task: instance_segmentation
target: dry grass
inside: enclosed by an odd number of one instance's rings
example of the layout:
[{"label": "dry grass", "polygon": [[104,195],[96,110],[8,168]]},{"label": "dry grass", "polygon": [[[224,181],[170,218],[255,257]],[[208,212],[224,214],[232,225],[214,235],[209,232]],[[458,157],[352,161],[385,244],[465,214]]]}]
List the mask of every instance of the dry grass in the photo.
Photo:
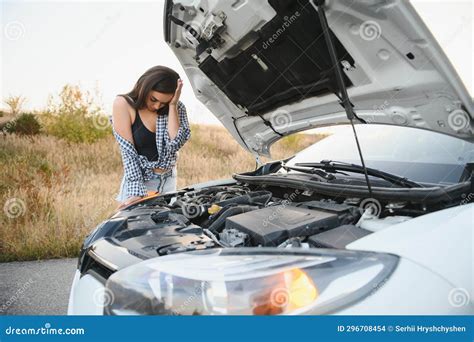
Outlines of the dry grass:
[{"label": "dry grass", "polygon": [[[8,135],[0,137],[0,203],[3,207],[0,216],[1,243],[0,248],[0,261],[25,260],[66,257],[76,256],[84,237],[92,228],[112,214],[117,205],[114,198],[118,191],[122,174],[122,166],[118,149],[112,136],[92,144],[78,143],[67,143],[51,136],[38,136],[29,138]],[[192,128],[192,138],[181,151],[178,166],[178,187],[214,179],[228,178],[235,172],[250,170],[254,168],[255,162],[252,156],[241,148],[224,129],[213,126],[194,126]],[[320,136],[299,135],[286,138],[276,144],[272,150],[275,159],[286,157],[321,138]]]}]

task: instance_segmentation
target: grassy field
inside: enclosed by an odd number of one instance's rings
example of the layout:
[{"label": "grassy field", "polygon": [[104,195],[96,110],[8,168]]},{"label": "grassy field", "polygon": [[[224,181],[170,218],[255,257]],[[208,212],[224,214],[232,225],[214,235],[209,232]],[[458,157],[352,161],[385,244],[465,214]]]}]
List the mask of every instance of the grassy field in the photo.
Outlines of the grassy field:
[{"label": "grassy field", "polygon": [[[114,139],[111,135],[93,143],[72,143],[47,135],[38,135],[31,137],[18,136],[14,134],[0,135],[0,203],[3,209],[0,215],[0,230],[1,236],[0,261],[27,260],[68,257],[73,257],[77,255],[83,239],[96,225],[113,213],[117,205],[114,199],[118,191],[122,175],[122,166],[119,151]],[[214,179],[228,178],[235,172],[254,169],[255,162],[252,156],[241,148],[222,127],[193,125],[191,139],[180,152],[178,167],[178,187]],[[291,155],[321,138],[321,136],[297,134],[279,141],[272,149],[273,159],[280,159]]]}]

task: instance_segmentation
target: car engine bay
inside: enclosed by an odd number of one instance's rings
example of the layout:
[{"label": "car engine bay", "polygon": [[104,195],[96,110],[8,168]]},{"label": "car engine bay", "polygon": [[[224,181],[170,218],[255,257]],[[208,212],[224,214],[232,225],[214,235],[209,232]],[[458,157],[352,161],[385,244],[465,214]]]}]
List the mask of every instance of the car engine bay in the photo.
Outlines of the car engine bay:
[{"label": "car engine bay", "polygon": [[427,208],[421,204],[380,202],[374,199],[350,198],[336,199],[321,195],[309,190],[292,189],[287,187],[242,184],[237,183],[229,185],[215,186],[197,189],[183,190],[149,199],[118,212],[106,225],[114,225],[109,229],[105,228],[113,241],[143,259],[187,251],[211,248],[258,247],[342,248],[354,241],[391,225],[403,222],[427,212]]}]

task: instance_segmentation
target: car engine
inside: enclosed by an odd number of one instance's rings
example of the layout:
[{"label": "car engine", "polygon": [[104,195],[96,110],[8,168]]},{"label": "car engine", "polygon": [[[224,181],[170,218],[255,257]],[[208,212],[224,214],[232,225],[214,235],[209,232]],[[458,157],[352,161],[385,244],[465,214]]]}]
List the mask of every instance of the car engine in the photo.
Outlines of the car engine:
[{"label": "car engine", "polygon": [[244,184],[236,184],[185,190],[156,197],[130,207],[117,213],[112,221],[114,225],[109,231],[115,243],[143,258],[147,258],[186,251],[211,248],[257,247],[261,246],[284,248],[294,247],[309,248],[343,248],[350,243],[388,225],[405,221],[414,216],[412,209],[408,210],[404,204],[374,202],[367,206],[366,200],[358,198],[335,199],[318,195],[310,191],[269,186],[251,187]]}]

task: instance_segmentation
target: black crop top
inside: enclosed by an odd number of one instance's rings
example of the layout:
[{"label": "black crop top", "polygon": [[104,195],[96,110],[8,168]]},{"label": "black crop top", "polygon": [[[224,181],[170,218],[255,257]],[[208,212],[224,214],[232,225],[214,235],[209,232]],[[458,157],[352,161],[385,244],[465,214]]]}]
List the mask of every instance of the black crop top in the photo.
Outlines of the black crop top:
[{"label": "black crop top", "polygon": [[143,155],[147,157],[149,161],[158,161],[158,154],[156,140],[156,133],[149,130],[143,123],[139,114],[139,110],[136,110],[136,115],[135,120],[132,125],[132,134],[135,146],[136,149],[139,155]]}]

